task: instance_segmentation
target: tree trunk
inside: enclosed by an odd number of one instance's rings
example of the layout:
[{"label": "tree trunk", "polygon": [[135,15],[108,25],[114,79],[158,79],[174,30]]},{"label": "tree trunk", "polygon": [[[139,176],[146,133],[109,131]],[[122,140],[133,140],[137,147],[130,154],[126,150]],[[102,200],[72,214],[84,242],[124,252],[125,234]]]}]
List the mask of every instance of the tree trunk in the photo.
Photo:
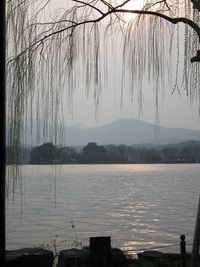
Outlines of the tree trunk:
[{"label": "tree trunk", "polygon": [[196,221],[195,229],[193,242],[192,253],[191,263],[191,267],[198,267],[200,266],[199,263],[199,255],[200,239],[200,198],[199,196],[199,201],[197,214]]},{"label": "tree trunk", "polygon": [[6,118],[5,113],[5,0],[1,0],[3,1],[0,1],[0,30],[1,28],[0,35],[0,60],[1,64],[0,69],[0,216],[1,220],[0,229],[0,266],[4,267],[5,265],[5,161],[6,155],[5,150],[6,152],[5,145],[5,122]]}]

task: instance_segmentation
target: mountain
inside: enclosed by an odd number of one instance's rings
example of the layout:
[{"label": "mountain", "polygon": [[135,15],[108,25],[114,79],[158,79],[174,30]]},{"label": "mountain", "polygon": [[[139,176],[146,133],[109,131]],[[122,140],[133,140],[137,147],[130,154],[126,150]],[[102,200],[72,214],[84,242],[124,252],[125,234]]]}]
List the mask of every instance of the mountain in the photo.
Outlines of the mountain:
[{"label": "mountain", "polygon": [[159,144],[163,145],[166,144],[182,142],[189,140],[200,140],[200,131],[188,129],[180,128],[173,128],[159,127],[153,124],[139,120],[133,119],[119,119],[107,125],[98,127],[92,127],[86,128],[80,127],[65,127],[65,145],[70,146],[80,146],[85,145],[89,142],[96,142],[103,145],[110,144],[121,144],[132,145],[146,143]]}]

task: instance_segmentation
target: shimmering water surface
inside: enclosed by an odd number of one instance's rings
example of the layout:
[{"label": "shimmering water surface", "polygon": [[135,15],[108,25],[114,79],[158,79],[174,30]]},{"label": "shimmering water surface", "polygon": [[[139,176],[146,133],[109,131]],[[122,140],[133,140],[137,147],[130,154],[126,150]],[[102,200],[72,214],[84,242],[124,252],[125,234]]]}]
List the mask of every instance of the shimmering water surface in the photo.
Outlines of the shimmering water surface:
[{"label": "shimmering water surface", "polygon": [[[178,244],[180,234],[185,233],[188,245],[192,241],[200,187],[200,164],[176,164],[130,165],[76,165],[48,166],[22,166],[22,178],[18,180],[18,185],[14,195],[10,190],[7,205],[7,249],[11,249],[30,246],[35,246],[43,242],[50,243],[56,239],[57,246],[64,248],[72,246],[75,236],[70,221],[74,222],[79,240],[83,242],[83,245],[87,245],[90,236],[111,235],[113,246],[135,250],[167,245]],[[173,251],[179,248],[173,247]],[[187,245],[190,251],[191,246]]]}]

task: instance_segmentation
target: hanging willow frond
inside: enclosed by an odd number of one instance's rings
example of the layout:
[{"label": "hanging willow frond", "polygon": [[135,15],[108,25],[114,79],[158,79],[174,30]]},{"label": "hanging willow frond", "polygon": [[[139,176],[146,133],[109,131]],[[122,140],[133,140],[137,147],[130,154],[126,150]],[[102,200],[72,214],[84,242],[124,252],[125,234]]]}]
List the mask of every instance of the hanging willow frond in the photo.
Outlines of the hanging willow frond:
[{"label": "hanging willow frond", "polygon": [[[34,141],[36,134],[38,142],[42,132],[47,141],[58,142],[62,136],[60,129],[62,124],[64,105],[68,105],[68,111],[73,113],[73,97],[74,91],[85,87],[86,97],[93,91],[95,107],[97,113],[102,91],[106,86],[106,81],[109,76],[108,72],[116,67],[121,70],[121,74],[122,98],[124,85],[128,85],[130,89],[130,97],[133,98],[133,92],[137,89],[139,106],[142,110],[143,96],[142,90],[146,90],[146,81],[154,85],[155,91],[155,101],[157,108],[159,105],[160,93],[165,88],[173,93],[177,89],[179,93],[186,92],[192,104],[196,99],[200,102],[200,60],[199,56],[200,26],[200,18],[198,1],[190,0],[181,1],[177,0],[146,0],[142,9],[138,10],[126,5],[137,0],[119,1],[91,0],[82,1],[78,0],[66,1],[63,8],[51,11],[52,0],[8,0],[7,5],[7,114],[8,142],[13,148],[15,160],[19,159],[19,147],[21,143],[26,143],[26,135],[24,131],[28,121],[37,121],[37,130],[33,130],[33,123],[30,124],[30,132]],[[115,56],[122,59],[121,66],[110,66],[107,47],[111,43],[115,41]],[[137,15],[127,22],[125,14]]]}]

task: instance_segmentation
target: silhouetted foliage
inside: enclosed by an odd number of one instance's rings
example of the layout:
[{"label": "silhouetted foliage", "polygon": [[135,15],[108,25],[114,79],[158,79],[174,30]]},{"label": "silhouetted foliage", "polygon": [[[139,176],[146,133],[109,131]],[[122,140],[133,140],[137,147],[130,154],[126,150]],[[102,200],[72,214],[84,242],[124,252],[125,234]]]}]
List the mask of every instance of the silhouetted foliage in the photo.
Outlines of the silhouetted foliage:
[{"label": "silhouetted foliage", "polygon": [[106,156],[106,151],[104,147],[102,146],[97,145],[95,142],[90,142],[92,143],[88,143],[83,149],[82,153],[81,162],[86,163],[105,163],[107,161]]},{"label": "silhouetted foliage", "polygon": [[[195,142],[190,141],[172,145],[160,146],[153,146],[148,148],[144,146],[137,146],[115,145],[107,145],[103,146],[93,142],[88,143],[83,149],[78,149],[74,147],[62,147],[58,148],[51,143],[44,143],[43,145],[33,148],[30,152],[30,164],[100,164],[115,164],[138,163],[200,163],[200,142]],[[28,153],[28,149],[23,157],[22,163],[27,163]],[[8,153],[8,159],[11,158],[11,150],[7,149]],[[8,163],[12,163],[10,160]]]},{"label": "silhouetted foliage", "polygon": [[80,153],[76,152],[73,148],[69,147],[62,147],[64,148],[60,148],[58,152],[59,154],[59,163],[62,164],[72,163],[76,163],[80,161],[80,157],[81,157]]},{"label": "silhouetted foliage", "polygon": [[180,153],[179,152],[177,148],[175,147],[165,147],[163,150],[163,158],[166,162],[171,163],[176,162]]},{"label": "silhouetted foliage", "polygon": [[147,150],[148,149],[144,150],[145,154],[144,152],[145,163],[159,163],[161,162],[161,158],[160,151],[155,149],[149,149]]},{"label": "silhouetted foliage", "polygon": [[29,164],[30,158],[30,150],[29,148],[21,147],[19,152],[19,156],[17,158],[16,155],[14,155],[12,147],[8,146],[7,148],[6,146],[6,164],[10,165],[11,164]]},{"label": "silhouetted foliage", "polygon": [[108,163],[127,163],[131,161],[132,161],[132,155],[134,152],[133,147],[124,145],[109,145],[105,146],[105,147],[107,155],[107,159]]},{"label": "silhouetted foliage", "polygon": [[43,145],[33,148],[30,153],[30,164],[53,164],[58,163],[58,149],[51,143],[44,143]]}]

